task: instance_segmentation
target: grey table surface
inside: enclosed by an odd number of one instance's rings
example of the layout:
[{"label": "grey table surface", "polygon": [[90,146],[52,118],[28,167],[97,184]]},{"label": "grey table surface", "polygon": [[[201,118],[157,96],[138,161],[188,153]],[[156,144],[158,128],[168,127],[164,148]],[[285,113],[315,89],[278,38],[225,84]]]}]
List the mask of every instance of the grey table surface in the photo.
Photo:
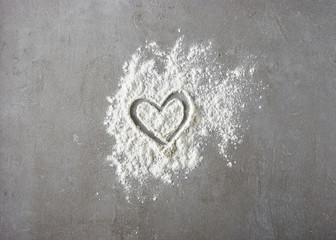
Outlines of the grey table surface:
[{"label": "grey table surface", "polygon": [[[336,1],[190,1],[117,1],[52,1],[0,0],[0,52],[1,56],[0,117],[0,239],[336,239]],[[145,44],[146,40],[155,40],[161,47],[171,47],[182,33],[193,43],[212,39],[215,50],[223,54],[223,61],[234,66],[238,62],[225,57],[227,52],[238,60],[250,55],[256,56],[258,66],[255,77],[267,85],[262,109],[256,112],[252,106],[248,111],[250,122],[242,143],[232,154],[232,159],[238,163],[229,169],[219,155],[207,148],[202,164],[177,186],[165,187],[156,201],[126,202],[122,186],[118,182],[113,169],[105,163],[105,157],[109,154],[113,141],[105,132],[103,121],[108,104],[105,97],[115,93],[122,70],[122,65],[138,47]]]}]

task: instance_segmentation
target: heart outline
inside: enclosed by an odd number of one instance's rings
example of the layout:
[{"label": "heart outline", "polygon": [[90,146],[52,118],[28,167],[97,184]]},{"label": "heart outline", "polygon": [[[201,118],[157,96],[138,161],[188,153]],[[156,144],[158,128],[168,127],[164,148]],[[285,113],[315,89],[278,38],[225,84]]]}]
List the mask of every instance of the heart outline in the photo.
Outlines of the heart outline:
[{"label": "heart outline", "polygon": [[[184,91],[179,91],[174,91],[169,94],[163,101],[160,105],[151,100],[144,98],[139,98],[133,101],[129,109],[130,116],[133,122],[138,129],[142,132],[161,145],[166,145],[180,137],[179,134],[186,130],[183,128],[187,122],[187,120],[191,118],[191,103],[189,95]],[[141,121],[138,117],[136,112],[137,108],[140,104],[145,102],[149,104],[153,107],[159,112],[163,112],[161,111],[167,106],[169,102],[170,102],[176,99],[179,100],[183,106],[183,118],[177,129],[171,134],[163,140],[156,136],[153,131],[149,130]]]}]

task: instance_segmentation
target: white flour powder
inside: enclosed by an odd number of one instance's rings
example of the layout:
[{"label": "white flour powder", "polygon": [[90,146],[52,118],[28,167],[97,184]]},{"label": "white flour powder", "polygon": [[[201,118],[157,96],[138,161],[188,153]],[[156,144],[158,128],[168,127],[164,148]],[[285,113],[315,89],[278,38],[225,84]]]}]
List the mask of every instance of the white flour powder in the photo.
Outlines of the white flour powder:
[{"label": "white flour powder", "polygon": [[[154,41],[136,51],[129,62],[123,65],[124,75],[120,80],[119,88],[115,95],[107,98],[110,104],[105,121],[108,133],[115,138],[115,144],[112,149],[112,153],[107,159],[115,169],[120,182],[127,188],[134,179],[142,184],[146,180],[152,178],[158,179],[171,184],[173,175],[181,172],[186,174],[199,165],[202,160],[201,152],[206,141],[210,137],[218,143],[218,150],[231,168],[232,163],[227,160],[226,151],[229,144],[236,144],[241,141],[237,131],[240,127],[240,114],[243,110],[247,83],[254,73],[254,65],[236,67],[232,70],[224,70],[218,62],[217,56],[213,50],[210,42],[206,44],[196,44],[189,47],[185,46],[183,38],[179,38],[172,49],[162,51]],[[170,101],[161,109],[157,109],[153,104],[160,107],[169,94],[176,91],[183,91],[187,97],[189,112],[186,120],[179,132],[171,141],[166,140],[179,128],[183,120],[185,108],[180,100],[175,98]],[[136,116],[142,124],[159,139],[167,144],[163,144],[156,141],[140,129],[133,120],[130,114],[132,103],[138,99],[146,99],[136,107]]]}]

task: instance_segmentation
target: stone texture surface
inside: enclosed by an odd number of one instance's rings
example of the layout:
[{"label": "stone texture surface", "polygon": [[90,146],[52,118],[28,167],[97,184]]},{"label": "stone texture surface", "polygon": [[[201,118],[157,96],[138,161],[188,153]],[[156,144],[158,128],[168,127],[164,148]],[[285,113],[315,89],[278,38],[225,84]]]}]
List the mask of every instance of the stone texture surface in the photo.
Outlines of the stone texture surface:
[{"label": "stone texture surface", "polygon": [[[132,1],[0,0],[0,193],[0,239],[246,239],[336,239],[336,5],[336,1],[265,1],[156,1]],[[193,43],[211,39],[228,67],[236,65],[248,55],[257,56],[258,67],[254,77],[268,86],[261,111],[251,107],[248,111],[250,126],[241,145],[230,154],[237,163],[232,169],[208,146],[204,163],[177,186],[164,188],[157,200],[128,203],[112,169],[104,161],[113,141],[105,132],[102,123],[107,105],[106,96],[115,93],[124,61],[128,60],[137,47],[145,44],[145,40],[156,40],[160,46],[170,47],[182,33]]]}]

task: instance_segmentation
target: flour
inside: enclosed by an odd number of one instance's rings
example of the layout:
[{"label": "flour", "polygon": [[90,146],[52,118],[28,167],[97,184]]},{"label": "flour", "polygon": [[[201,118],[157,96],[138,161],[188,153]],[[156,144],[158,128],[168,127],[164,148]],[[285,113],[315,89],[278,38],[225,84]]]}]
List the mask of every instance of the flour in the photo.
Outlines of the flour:
[{"label": "flour", "polygon": [[162,114],[157,110],[147,103],[143,103],[138,109],[138,115],[140,119],[144,122],[148,129],[152,131],[158,136],[163,139],[168,137],[179,126],[182,121],[183,117],[183,108],[182,103],[176,100],[172,100],[169,104],[164,110]]},{"label": "flour", "polygon": [[[202,151],[208,138],[214,139],[218,144],[218,151],[223,157],[229,167],[233,166],[232,162],[228,160],[227,149],[229,145],[236,145],[242,141],[238,131],[241,127],[240,115],[244,108],[248,82],[255,71],[254,64],[243,64],[232,69],[225,70],[218,62],[217,54],[213,51],[211,43],[201,44],[195,44],[189,47],[185,45],[183,37],[178,39],[174,47],[164,52],[155,42],[148,43],[145,47],[137,49],[130,61],[126,62],[123,67],[124,75],[120,80],[119,88],[113,97],[106,98],[110,103],[104,123],[108,133],[116,139],[111,154],[107,158],[108,162],[116,169],[116,173],[121,183],[130,191],[131,182],[136,181],[143,185],[148,179],[158,179],[168,184],[173,182],[173,177],[180,173],[187,174],[199,165],[203,161]],[[144,132],[132,119],[130,115],[130,108],[133,102],[138,99],[148,99],[158,106],[174,91],[183,91],[188,95],[187,104],[190,108],[188,119],[179,132],[172,140],[161,144]],[[184,119],[185,107],[179,99],[173,99],[161,110],[156,109],[153,105],[147,102],[140,103],[136,110],[137,117],[142,124],[160,140],[164,141],[178,129]]]}]

